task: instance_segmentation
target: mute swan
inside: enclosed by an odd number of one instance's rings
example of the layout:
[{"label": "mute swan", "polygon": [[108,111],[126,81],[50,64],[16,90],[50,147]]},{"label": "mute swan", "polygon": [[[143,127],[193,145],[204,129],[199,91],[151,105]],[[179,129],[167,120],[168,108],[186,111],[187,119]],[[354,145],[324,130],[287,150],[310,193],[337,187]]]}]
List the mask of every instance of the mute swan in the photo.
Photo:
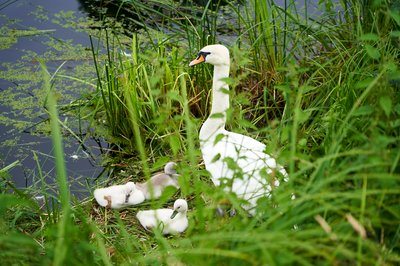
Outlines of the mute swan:
[{"label": "mute swan", "polygon": [[146,230],[150,230],[158,226],[162,231],[163,234],[174,234],[181,233],[187,229],[188,225],[188,220],[186,215],[188,208],[187,202],[183,199],[179,199],[175,201],[173,209],[161,209],[153,210],[139,211],[136,216],[140,223]]},{"label": "mute swan", "polygon": [[131,205],[135,205],[140,203],[144,201],[144,196],[142,192],[136,188],[135,182],[128,182],[123,185],[116,185],[104,188],[99,188],[94,191],[94,196],[97,202],[101,206],[111,208],[120,208],[125,207]]},{"label": "mute swan", "polygon": [[279,186],[279,182],[277,178],[277,171],[286,179],[287,173],[283,167],[278,165],[274,158],[264,152],[266,147],[264,144],[250,137],[225,130],[227,110],[229,107],[229,87],[224,79],[229,78],[230,62],[229,50],[223,45],[216,44],[206,46],[200,50],[197,58],[190,62],[189,67],[204,62],[214,65],[214,69],[212,89],[212,104],[210,114],[208,118],[203,124],[199,132],[200,146],[206,169],[210,172],[213,182],[216,186],[223,185],[225,190],[234,192],[238,197],[248,201],[242,207],[246,209],[251,215],[255,215],[255,208],[257,201],[260,197],[269,196],[273,187]]},{"label": "mute swan", "polygon": [[176,163],[172,162],[168,162],[164,168],[164,173],[158,173],[151,177],[147,182],[141,183],[136,183],[137,189],[141,190],[145,197],[145,199],[156,199],[160,197],[167,186],[172,186],[179,189],[179,184],[177,180],[178,175],[175,169]]}]

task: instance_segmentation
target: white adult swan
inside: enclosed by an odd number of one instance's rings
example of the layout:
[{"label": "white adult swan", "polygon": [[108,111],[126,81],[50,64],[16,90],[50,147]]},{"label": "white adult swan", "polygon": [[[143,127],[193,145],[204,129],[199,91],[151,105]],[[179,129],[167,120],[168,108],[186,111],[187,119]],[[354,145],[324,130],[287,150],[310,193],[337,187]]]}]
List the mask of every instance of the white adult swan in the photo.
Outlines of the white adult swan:
[{"label": "white adult swan", "polygon": [[186,200],[182,199],[177,199],[174,203],[173,209],[163,209],[151,210],[139,211],[136,216],[142,226],[147,230],[151,230],[157,227],[161,229],[163,234],[174,234],[181,233],[187,229],[188,225],[188,220],[187,215],[188,206]]},{"label": "white adult swan", "polygon": [[225,79],[229,77],[230,63],[229,49],[222,45],[216,44],[206,46],[199,52],[198,57],[188,65],[191,66],[204,62],[214,65],[214,69],[212,89],[212,103],[210,115],[201,127],[199,135],[201,150],[206,169],[210,172],[213,183],[217,186],[224,184],[226,191],[232,191],[240,198],[245,199],[249,204],[242,205],[252,216],[256,213],[255,208],[257,201],[260,197],[269,196],[273,187],[279,186],[277,173],[279,172],[283,177],[287,178],[287,173],[283,167],[278,165],[274,158],[264,152],[266,147],[264,144],[250,137],[225,130],[226,118],[226,113],[229,106],[229,87]]}]

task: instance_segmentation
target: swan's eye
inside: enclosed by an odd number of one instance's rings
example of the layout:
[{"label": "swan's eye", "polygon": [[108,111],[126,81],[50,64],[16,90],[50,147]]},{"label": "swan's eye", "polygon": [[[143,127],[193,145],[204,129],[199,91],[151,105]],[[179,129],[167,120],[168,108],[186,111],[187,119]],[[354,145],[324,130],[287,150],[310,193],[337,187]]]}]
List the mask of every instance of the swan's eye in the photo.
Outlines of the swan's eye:
[{"label": "swan's eye", "polygon": [[198,54],[197,60],[198,58],[199,60],[201,56],[202,57],[205,59],[207,55],[212,54],[210,52],[206,52],[200,51]]},{"label": "swan's eye", "polygon": [[194,60],[189,63],[189,66],[193,66],[206,61],[206,57],[211,53],[209,52],[200,51],[198,54],[198,57]]}]

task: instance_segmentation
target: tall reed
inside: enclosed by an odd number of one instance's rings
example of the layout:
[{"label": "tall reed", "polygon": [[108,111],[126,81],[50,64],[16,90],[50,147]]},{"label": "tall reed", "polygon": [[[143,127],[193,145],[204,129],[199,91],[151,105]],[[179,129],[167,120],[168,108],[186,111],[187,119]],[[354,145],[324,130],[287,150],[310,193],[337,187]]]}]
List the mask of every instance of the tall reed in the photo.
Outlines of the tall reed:
[{"label": "tall reed", "polygon": [[50,76],[46,69],[44,63],[41,63],[42,70],[44,78],[44,87],[47,91],[47,101],[46,105],[49,113],[52,136],[52,141],[54,148],[54,152],[56,168],[56,177],[59,189],[59,198],[61,202],[62,211],[62,215],[58,225],[58,233],[54,257],[53,265],[62,265],[65,263],[69,247],[68,238],[68,229],[71,225],[70,194],[65,164],[62,137],[59,122],[57,106],[53,91],[51,85]]}]

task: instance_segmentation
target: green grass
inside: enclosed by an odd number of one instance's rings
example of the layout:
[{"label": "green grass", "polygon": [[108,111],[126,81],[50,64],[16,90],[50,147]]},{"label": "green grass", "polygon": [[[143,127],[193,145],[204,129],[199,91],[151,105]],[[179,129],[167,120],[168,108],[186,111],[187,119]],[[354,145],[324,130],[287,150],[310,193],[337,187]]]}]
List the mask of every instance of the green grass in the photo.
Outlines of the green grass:
[{"label": "green grass", "polygon": [[[239,17],[235,41],[229,44],[232,56],[231,84],[232,108],[229,113],[229,129],[255,137],[267,144],[268,149],[289,172],[290,180],[275,190],[271,199],[259,201],[258,217],[250,218],[240,210],[235,217],[215,217],[215,206],[219,200],[229,196],[234,206],[240,205],[239,200],[210,185],[209,176],[201,163],[197,132],[208,113],[212,71],[207,65],[191,69],[186,66],[207,41],[207,33],[213,30],[210,40],[218,40],[220,22],[214,10],[202,10],[200,19],[184,10],[191,20],[179,21],[179,29],[169,35],[147,27],[135,34],[128,46],[122,45],[121,37],[111,31],[103,32],[99,42],[92,41],[92,49],[97,75],[96,92],[86,97],[85,108],[74,109],[113,144],[111,161],[125,166],[109,166],[114,170],[113,181],[120,184],[129,178],[136,181],[146,178],[170,159],[178,161],[181,190],[170,196],[119,211],[112,211],[101,208],[92,201],[71,202],[63,160],[62,139],[50,77],[44,71],[47,108],[51,121],[61,208],[41,212],[23,191],[14,188],[6,173],[14,164],[1,170],[0,219],[0,259],[5,263],[30,264],[146,265],[153,264],[224,265],[399,265],[400,212],[399,199],[400,172],[399,163],[400,158],[399,43],[400,13],[389,2],[371,2],[369,10],[360,2],[341,2],[346,9],[339,15],[328,10],[333,2],[325,0],[326,14],[316,19],[301,15],[292,1],[286,1],[286,9],[269,2],[268,8],[259,1],[253,1],[244,8],[233,4],[223,7]],[[180,236],[162,237],[159,232],[149,233],[142,229],[135,218],[136,211],[153,207],[170,206],[178,196],[189,200],[189,229]],[[176,22],[163,17],[163,29],[176,27]],[[121,48],[132,52],[132,58],[121,55]]]}]

